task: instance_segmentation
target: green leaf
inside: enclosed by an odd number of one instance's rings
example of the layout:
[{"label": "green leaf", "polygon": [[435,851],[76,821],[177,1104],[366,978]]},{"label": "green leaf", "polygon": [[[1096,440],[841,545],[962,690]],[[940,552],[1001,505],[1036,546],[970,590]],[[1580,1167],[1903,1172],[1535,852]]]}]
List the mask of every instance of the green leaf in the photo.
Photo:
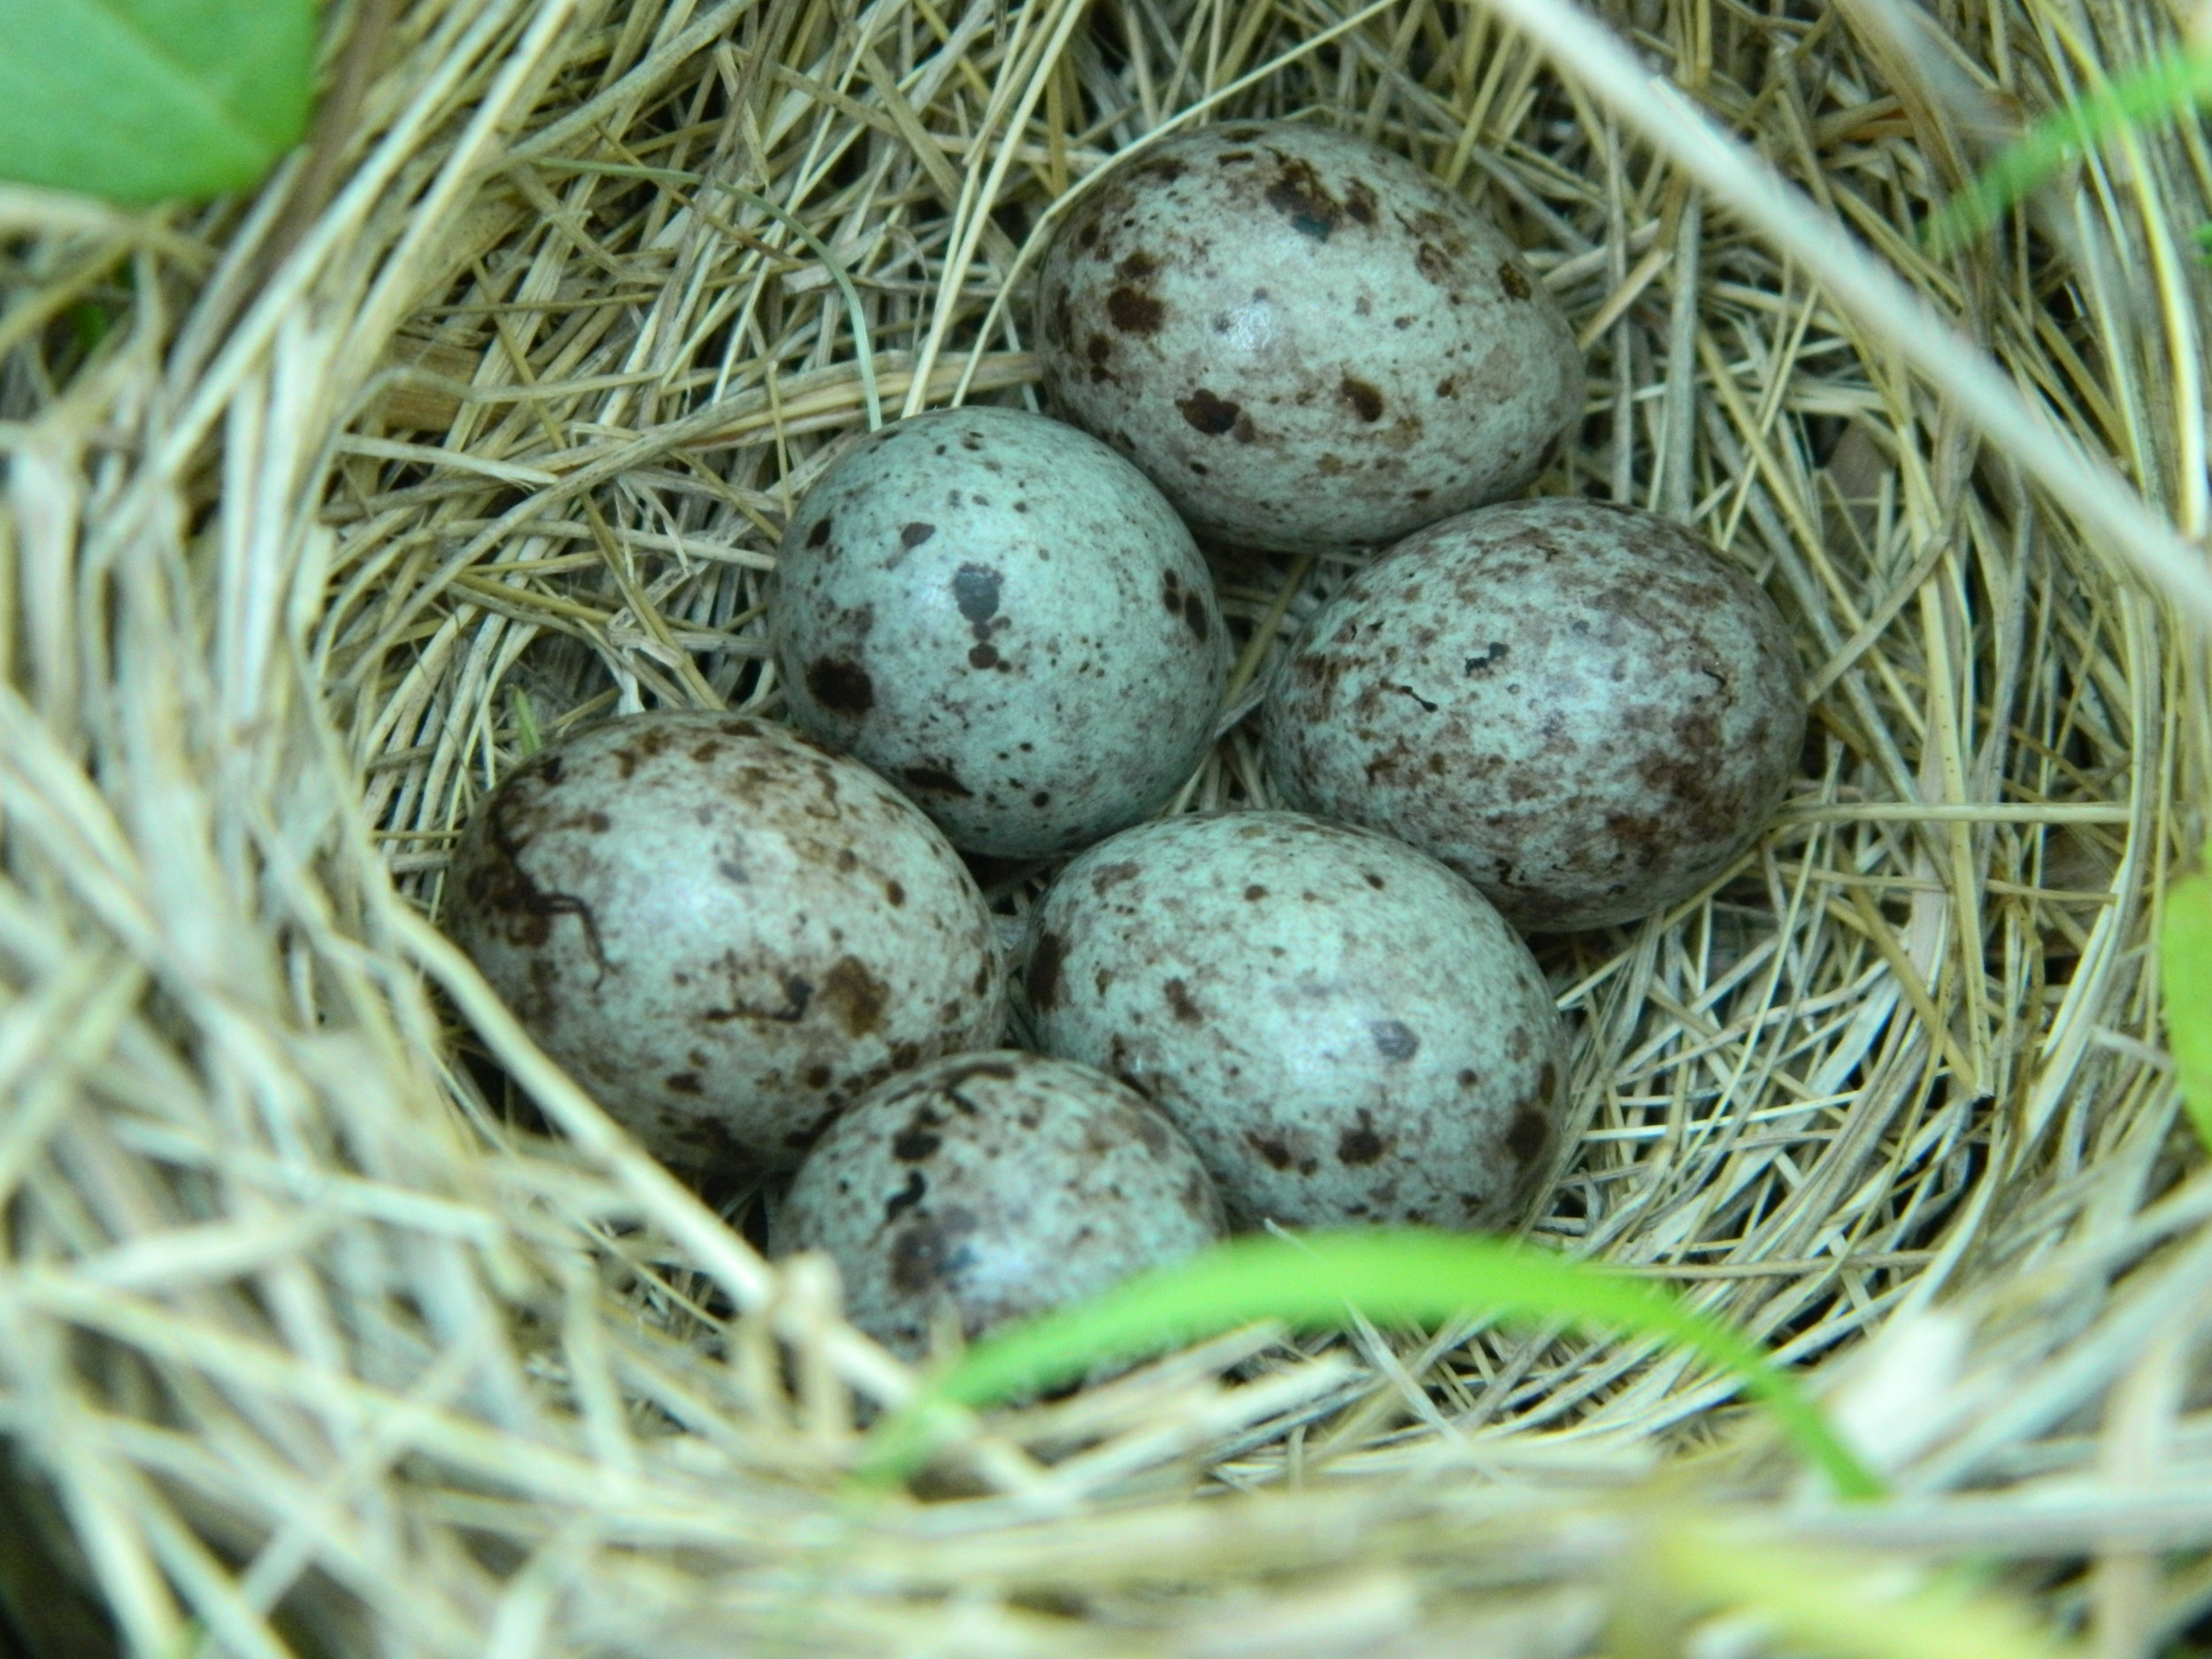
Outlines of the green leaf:
[{"label": "green leaf", "polygon": [[2139,127],[2177,119],[2212,101],[2212,51],[2175,51],[2163,54],[2101,88],[2095,96],[2043,118],[1993,158],[1969,188],[1950,201],[1926,227],[1927,242],[1937,252],[1952,251],[1989,228],[2000,217],[2070,161],[2124,127]]},{"label": "green leaf", "polygon": [[1498,1239],[1416,1230],[1379,1230],[1234,1240],[1182,1263],[1133,1279],[1086,1303],[1025,1323],[978,1343],[917,1400],[879,1427],[864,1476],[894,1481],[913,1473],[960,1424],[959,1408],[980,1409],[1074,1380],[1101,1366],[1130,1361],[1257,1321],[1276,1319],[1304,1330],[1345,1328],[1352,1308],[1384,1325],[1434,1325],[1470,1312],[1518,1318],[1554,1319],[1670,1340],[1736,1378],[1771,1409],[1806,1457],[1822,1468],[1845,1496],[1874,1496],[1882,1489],[1809,1402],[1759,1347],[1647,1282]]},{"label": "green leaf", "polygon": [[[2161,976],[2168,1037],[2185,1108],[2202,1143],[2212,1150],[2212,870],[2172,884],[2167,891],[2161,934]],[[2205,855],[2208,866],[2212,866],[2212,843],[2208,843]]]},{"label": "green leaf", "polygon": [[253,184],[303,132],[311,101],[318,19],[315,0],[0,0],[0,177],[134,204],[219,193]]}]

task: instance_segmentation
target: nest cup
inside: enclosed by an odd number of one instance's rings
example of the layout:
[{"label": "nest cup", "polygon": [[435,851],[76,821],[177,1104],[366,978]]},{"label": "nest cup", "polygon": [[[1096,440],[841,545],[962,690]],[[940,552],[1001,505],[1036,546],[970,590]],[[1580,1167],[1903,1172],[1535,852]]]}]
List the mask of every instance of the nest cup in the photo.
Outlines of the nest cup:
[{"label": "nest cup", "polygon": [[[2200,158],[2184,139],[2146,133],[1980,242],[1938,257],[1916,229],[2021,122],[2157,48],[2141,8],[1970,0],[1932,19],[1889,4],[1772,10],[1622,0],[1594,46],[1557,5],[1016,0],[357,0],[329,13],[323,106],[309,143],[250,198],[145,216],[0,188],[9,304],[0,315],[0,858],[1,1434],[0,1608],[34,1651],[183,1653],[1582,1653],[1628,1617],[1655,1641],[1753,1594],[1721,1571],[1747,1538],[1778,1555],[1770,1600],[1863,1569],[1823,1551],[1882,1540],[1803,1486],[1726,1379],[1657,1344],[1471,1317],[1430,1332],[1222,1338],[1054,1402],[987,1415],[949,1465],[957,1499],[851,1501],[864,1425],[915,1379],[844,1325],[818,1263],[767,1264],[746,1240],[758,1194],[686,1192],[534,1050],[433,925],[444,857],[473,804],[516,759],[576,723],[647,707],[780,710],[762,609],[779,531],[798,495],[871,424],[960,400],[1034,406],[1027,280],[1057,208],[1115,153],[1193,120],[1291,115],[1371,135],[1486,206],[1567,308],[1588,349],[1586,418],[1539,491],[1632,502],[1694,525],[1775,595],[1793,627],[1816,710],[1801,777],[1771,833],[1716,889],[1645,925],[1540,943],[1574,1038],[1574,1125],[1534,1239],[1653,1278],[1802,1367],[1867,1456],[1921,1502],[1917,1548],[1999,1557],[2048,1613],[2148,1643],[2200,1609],[2203,1571],[2128,1554],[2063,1505],[2032,1544],[1986,1517],[2111,1496],[2182,1466],[2212,1204],[2155,1031],[2157,895],[2201,838],[2208,737],[2200,589],[2161,519],[2202,530]],[[1214,550],[1238,657],[1221,740],[1174,810],[1269,805],[1248,712],[1272,663],[1349,563]],[[1867,276],[1871,263],[1955,325],[1932,334]],[[1018,917],[1039,872],[999,870],[993,899]]]}]

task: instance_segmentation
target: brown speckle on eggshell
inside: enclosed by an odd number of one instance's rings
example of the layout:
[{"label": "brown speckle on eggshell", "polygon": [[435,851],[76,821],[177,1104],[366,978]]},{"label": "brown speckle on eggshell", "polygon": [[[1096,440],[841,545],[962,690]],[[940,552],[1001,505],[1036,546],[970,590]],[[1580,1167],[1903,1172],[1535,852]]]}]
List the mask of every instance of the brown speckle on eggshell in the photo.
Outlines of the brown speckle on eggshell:
[{"label": "brown speckle on eggshell", "polygon": [[1408,161],[1362,139],[1306,124],[1273,123],[1202,129],[1168,140],[1097,182],[1073,205],[1048,247],[1039,277],[1040,356],[1055,410],[1128,453],[1201,534],[1239,545],[1302,552],[1385,544],[1441,516],[1515,493],[1540,472],[1551,445],[1582,412],[1581,358],[1564,314],[1502,234],[1476,208]]},{"label": "brown speckle on eggshell", "polygon": [[1033,1054],[1003,1051],[953,1056],[885,1083],[839,1120],[809,1156],[774,1217],[773,1251],[826,1250],[838,1263],[852,1323],[908,1357],[922,1356],[939,1319],[949,1315],[965,1338],[1094,1294],[1134,1273],[1184,1258],[1220,1236],[1224,1216],[1213,1184],[1181,1133],[1134,1092],[1089,1067]]},{"label": "brown speckle on eggshell", "polygon": [[1285,803],[1387,833],[1434,855],[1473,881],[1517,926],[1543,932],[1624,922],[1689,897],[1730,866],[1763,833],[1797,766],[1806,718],[1796,654],[1785,620],[1764,591],[1695,534],[1657,516],[1594,501],[1547,498],[1471,511],[1417,533],[1354,578],[1314,616],[1269,691],[1262,722],[1268,776]]},{"label": "brown speckle on eggshell", "polygon": [[1372,833],[1294,814],[1257,811],[1167,818],[1128,831],[1071,862],[1035,910],[1024,979],[1041,1048],[1106,1069],[1151,1099],[1191,1138],[1239,1221],[1306,1225],[1414,1224],[1466,1229],[1509,1225],[1546,1172],[1563,1103],[1562,1029],[1548,990],[1526,948],[1471,885],[1426,856]]},{"label": "brown speckle on eggshell", "polygon": [[952,847],[911,804],[864,767],[774,724],[735,715],[657,712],[592,725],[518,765],[478,808],[457,849],[446,881],[442,922],[544,1048],[661,1158],[687,1170],[791,1166],[832,1117],[883,1078],[923,1058],[995,1041],[1003,1021],[1003,974],[982,896]]}]

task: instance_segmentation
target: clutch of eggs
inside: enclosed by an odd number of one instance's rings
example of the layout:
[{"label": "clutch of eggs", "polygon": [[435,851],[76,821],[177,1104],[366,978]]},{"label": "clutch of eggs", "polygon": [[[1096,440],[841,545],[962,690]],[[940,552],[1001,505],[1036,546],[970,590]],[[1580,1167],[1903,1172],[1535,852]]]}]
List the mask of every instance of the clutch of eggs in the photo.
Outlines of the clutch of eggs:
[{"label": "clutch of eggs", "polygon": [[[863,436],[800,501],[782,538],[769,626],[793,730],[742,716],[657,713],[592,726],[524,763],[483,803],[459,845],[446,888],[446,924],[544,1048],[672,1165],[802,1168],[772,1228],[778,1251],[818,1247],[839,1260],[856,1323],[910,1356],[1183,1256],[1235,1224],[1513,1225],[1555,1161],[1567,1096],[1563,1027],[1519,928],[1583,928],[1640,916],[1695,893],[1755,840],[1794,766],[1805,717],[1789,633],[1763,592],[1691,533],[1650,516],[1572,500],[1487,505],[1529,485],[1581,411],[1582,368],[1566,319],[1496,227],[1422,170],[1361,140],[1303,125],[1240,122],[1158,143],[1088,188],[1055,234],[1040,272],[1038,346],[1056,420],[1014,409],[944,409]],[[1214,737],[1232,642],[1194,534],[1252,549],[1323,553],[1390,546],[1314,616],[1263,700],[1261,753],[1283,811],[1246,810],[1149,822],[1191,778]],[[1030,918],[1025,984],[1041,1056],[999,1051],[1006,988],[986,905],[957,851],[1069,863]]]}]

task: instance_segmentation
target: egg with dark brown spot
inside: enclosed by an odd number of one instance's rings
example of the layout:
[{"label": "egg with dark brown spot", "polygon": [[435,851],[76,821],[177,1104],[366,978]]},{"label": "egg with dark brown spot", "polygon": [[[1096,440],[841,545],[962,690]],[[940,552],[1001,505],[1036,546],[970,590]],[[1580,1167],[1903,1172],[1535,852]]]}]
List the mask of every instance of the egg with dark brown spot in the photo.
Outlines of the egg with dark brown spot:
[{"label": "egg with dark brown spot", "polygon": [[1136,467],[1083,431],[1020,410],[965,408],[919,415],[872,434],[806,494],[783,539],[772,615],[772,634],[795,725],[864,760],[903,789],[965,850],[1002,857],[1047,857],[1086,844],[1157,810],[1191,775],[1210,743],[1230,649],[1210,574],[1187,528]]},{"label": "egg with dark brown spot", "polygon": [[1222,1234],[1223,1211],[1212,1181],[1182,1134],[1135,1092],[1089,1067],[1029,1053],[1002,1051],[950,1056],[887,1082],[841,1118],[810,1155],[773,1218],[773,1251],[823,1250],[837,1261],[851,1322],[908,1358],[922,1357],[941,1325],[972,1339],[1002,1324],[1094,1295],[1133,1274],[1186,1258]]},{"label": "egg with dark brown spot", "polygon": [[777,725],[737,715],[659,712],[594,724],[518,764],[478,807],[457,849],[443,887],[442,923],[544,1049],[664,1162],[691,1171],[794,1165],[831,1118],[884,1078],[918,1060],[995,1041],[1003,1021],[1004,976],[982,895],[954,849],[914,806],[865,768]]},{"label": "egg with dark brown spot", "polygon": [[1291,805],[1377,828],[1434,855],[1471,879],[1518,926],[1537,931],[1580,929],[1628,921],[1686,900],[1723,876],[1762,836],[1798,765],[1807,717],[1797,655],[1785,618],[1757,583],[1694,532],[1655,515],[1593,501],[1548,498],[1479,510],[1420,531],[1354,578],[1315,614],[1269,690],[1262,721],[1266,772],[1279,799]]},{"label": "egg with dark brown spot", "polygon": [[1549,992],[1528,949],[1470,884],[1424,854],[1366,831],[1290,813],[1254,811],[1168,818],[1128,830],[1071,862],[1033,912],[1023,983],[1041,1048],[1106,1070],[1148,1097],[1191,1138],[1238,1222],[1314,1226],[1402,1224],[1482,1229],[1512,1225],[1536,1194],[1556,1145],[1563,1099],[1563,1030]]},{"label": "egg with dark brown spot", "polygon": [[1445,515],[1516,493],[1536,477],[1583,408],[1584,372],[1571,326],[1504,234],[1474,205],[1407,160],[1364,140],[1307,124],[1238,122],[1201,129],[1158,143],[1086,188],[1055,233],[1039,271],[1038,349],[1054,409],[1134,458],[1200,534],[1248,547],[1307,552],[1380,546]]}]

